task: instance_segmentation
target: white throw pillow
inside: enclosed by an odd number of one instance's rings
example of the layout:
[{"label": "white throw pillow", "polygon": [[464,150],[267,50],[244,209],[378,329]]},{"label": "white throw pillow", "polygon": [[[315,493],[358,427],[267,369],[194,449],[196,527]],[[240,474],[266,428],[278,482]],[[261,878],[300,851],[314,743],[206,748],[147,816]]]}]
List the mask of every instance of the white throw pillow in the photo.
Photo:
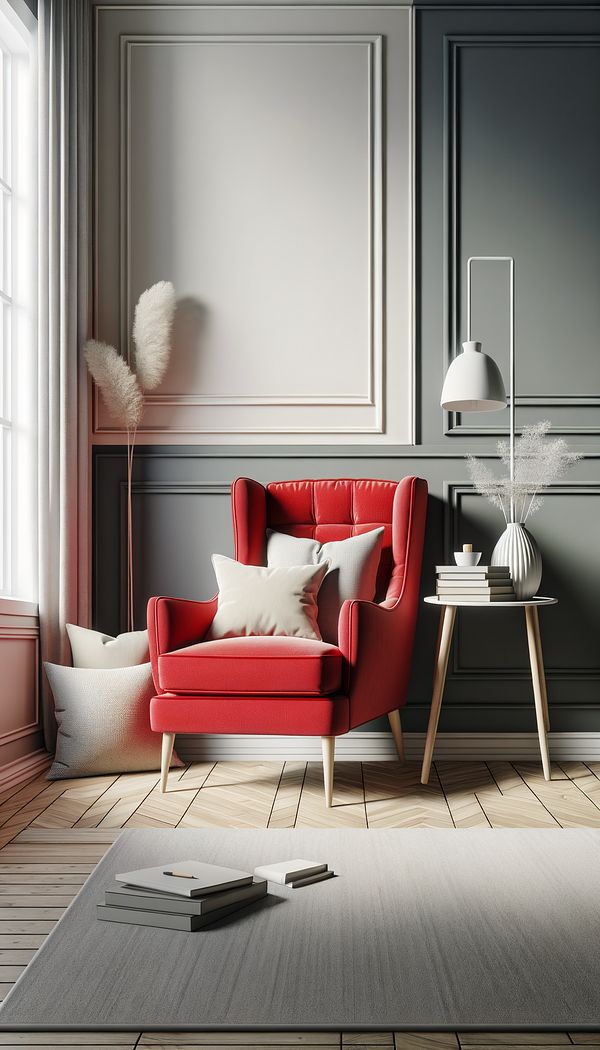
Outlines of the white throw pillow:
[{"label": "white throw pillow", "polygon": [[147,630],[124,633],[114,637],[73,624],[67,624],[66,628],[72,652],[73,666],[79,668],[118,668],[142,664],[147,662],[149,658],[148,635]]},{"label": "white throw pillow", "polygon": [[[150,728],[149,705],[154,692],[150,663],[125,668],[95,669],[67,667],[46,663],[45,668],[53,693],[58,727],[55,758],[48,775],[49,779],[55,779],[160,769],[161,736]],[[174,765],[181,766],[179,759],[174,755]]]},{"label": "white throw pillow", "polygon": [[377,575],[380,559],[384,528],[380,527],[342,540],[322,543],[313,539],[297,537],[273,531],[268,531],[267,546],[267,563],[270,568],[303,564],[329,564],[329,569],[321,586],[318,598],[318,623],[323,641],[338,645],[338,625],[340,609],[345,600],[356,599],[371,601],[375,595]]},{"label": "white throw pillow", "polygon": [[217,611],[206,640],[229,637],[281,635],[321,640],[317,619],[317,595],[328,566],[300,565],[280,568],[246,565],[216,553],[212,558],[219,592]]}]

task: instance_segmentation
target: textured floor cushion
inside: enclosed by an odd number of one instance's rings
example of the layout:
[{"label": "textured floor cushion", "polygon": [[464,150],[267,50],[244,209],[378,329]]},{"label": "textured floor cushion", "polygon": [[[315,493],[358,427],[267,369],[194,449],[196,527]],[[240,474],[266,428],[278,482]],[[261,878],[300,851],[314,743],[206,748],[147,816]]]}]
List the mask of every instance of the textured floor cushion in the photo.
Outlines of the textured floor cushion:
[{"label": "textured floor cushion", "polygon": [[230,638],[196,644],[159,657],[159,680],[162,689],[175,692],[193,692],[198,694],[231,693],[270,695],[302,695],[321,696],[333,693],[341,687],[342,655],[335,646],[307,639],[271,636]]},{"label": "textured floor cushion", "polygon": [[[161,738],[150,728],[149,703],[154,691],[150,664],[114,669],[95,669],[64,667],[47,663],[45,667],[53,694],[58,728],[55,759],[48,775],[50,779],[55,779],[122,772],[132,772],[160,768]],[[182,765],[175,757],[174,764]]]}]

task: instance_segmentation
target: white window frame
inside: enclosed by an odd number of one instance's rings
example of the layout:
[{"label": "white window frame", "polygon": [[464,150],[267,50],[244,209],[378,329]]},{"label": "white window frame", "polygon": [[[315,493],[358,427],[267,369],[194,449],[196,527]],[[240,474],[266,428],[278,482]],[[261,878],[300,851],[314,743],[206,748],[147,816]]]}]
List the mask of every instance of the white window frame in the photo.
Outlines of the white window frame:
[{"label": "white window frame", "polygon": [[35,20],[21,0],[0,0],[0,606],[16,599],[31,602],[37,600],[37,379],[36,356],[37,259],[36,242],[36,141]]}]

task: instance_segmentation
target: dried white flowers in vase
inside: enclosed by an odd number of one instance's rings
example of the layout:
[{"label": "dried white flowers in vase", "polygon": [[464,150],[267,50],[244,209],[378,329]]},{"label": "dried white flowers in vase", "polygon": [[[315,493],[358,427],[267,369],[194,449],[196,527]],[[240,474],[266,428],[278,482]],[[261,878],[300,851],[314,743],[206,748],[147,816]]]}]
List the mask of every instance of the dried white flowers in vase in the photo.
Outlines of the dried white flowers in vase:
[{"label": "dried white flowers in vase", "polygon": [[543,493],[566,473],[581,456],[569,450],[567,443],[561,438],[548,438],[551,425],[549,420],[523,427],[522,435],[515,441],[515,458],[514,479],[510,478],[510,453],[507,441],[498,442],[497,449],[502,463],[509,473],[497,478],[486,463],[472,456],[467,457],[470,476],[476,492],[485,497],[504,514],[506,529],[495,546],[491,560],[493,565],[508,565],[511,571],[515,593],[518,599],[525,600],[535,595],[541,581],[542,571],[541,555],[534,539],[525,526],[526,521],[543,505]]},{"label": "dried white flowers in vase", "polygon": [[132,369],[113,346],[94,340],[87,341],[84,352],[88,368],[101,393],[107,409],[115,424],[127,433],[127,629],[132,631],[134,622],[132,493],[133,460],[137,431],[144,412],[144,393],[156,388],[164,377],[170,359],[171,337],[176,305],[175,289],[171,283],[162,281],[143,292],[136,305],[133,328],[134,351]]}]

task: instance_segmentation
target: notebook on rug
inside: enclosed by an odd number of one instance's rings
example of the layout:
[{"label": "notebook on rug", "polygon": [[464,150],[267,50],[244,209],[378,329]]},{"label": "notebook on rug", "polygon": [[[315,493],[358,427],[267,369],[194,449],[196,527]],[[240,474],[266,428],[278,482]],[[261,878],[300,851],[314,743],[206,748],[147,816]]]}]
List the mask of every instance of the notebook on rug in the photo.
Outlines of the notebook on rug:
[{"label": "notebook on rug", "polygon": [[274,862],[255,868],[255,876],[282,885],[287,885],[293,888],[332,877],[335,872],[328,870],[328,863],[296,859],[286,861]]},{"label": "notebook on rug", "polygon": [[191,898],[250,884],[253,880],[253,875],[247,872],[197,861],[190,860],[177,862],[176,866],[168,864],[117,874],[116,880],[129,886]]}]

